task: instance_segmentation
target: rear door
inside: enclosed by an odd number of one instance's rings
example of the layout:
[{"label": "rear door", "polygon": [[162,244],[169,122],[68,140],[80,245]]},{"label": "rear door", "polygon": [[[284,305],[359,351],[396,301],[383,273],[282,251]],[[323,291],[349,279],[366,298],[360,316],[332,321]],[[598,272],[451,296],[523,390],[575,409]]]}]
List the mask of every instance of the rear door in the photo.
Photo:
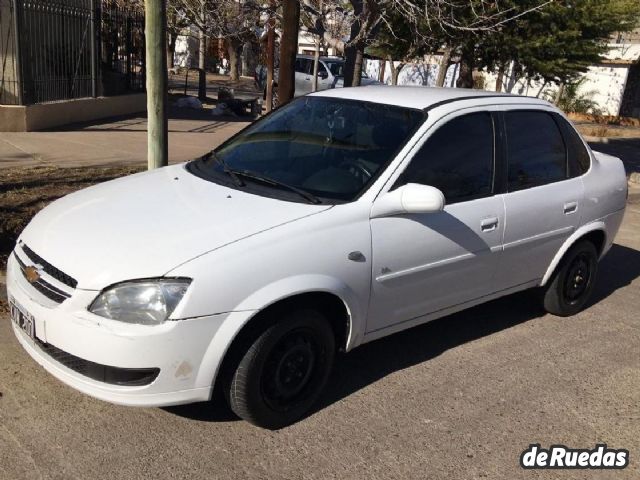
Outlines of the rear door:
[{"label": "rear door", "polygon": [[312,92],[312,70],[313,66],[311,60],[306,58],[297,58],[295,64],[295,96],[305,95]]},{"label": "rear door", "polygon": [[540,280],[557,252],[566,239],[573,233],[580,223],[581,208],[584,194],[582,180],[573,173],[568,163],[568,150],[554,113],[542,110],[513,110],[504,112],[505,154],[507,184],[504,196],[506,223],[504,235],[504,250],[501,260],[497,279],[499,288],[503,289]]},{"label": "rear door", "polygon": [[318,66],[318,91],[325,90],[331,88],[332,84],[332,79],[330,73],[327,68],[324,62],[319,61]]}]

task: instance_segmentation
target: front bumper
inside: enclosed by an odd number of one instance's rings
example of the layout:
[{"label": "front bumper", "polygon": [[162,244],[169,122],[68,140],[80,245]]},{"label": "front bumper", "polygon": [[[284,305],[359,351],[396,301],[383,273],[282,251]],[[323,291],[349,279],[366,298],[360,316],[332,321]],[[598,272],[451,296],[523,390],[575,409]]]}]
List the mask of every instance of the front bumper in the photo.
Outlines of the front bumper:
[{"label": "front bumper", "polygon": [[[17,326],[13,325],[15,334],[20,343],[33,359],[59,380],[88,395],[117,404],[141,406],[165,406],[210,400],[215,375],[231,337],[223,326],[227,322],[241,325],[252,312],[236,312],[168,322],[157,326],[131,325],[103,318],[88,312],[87,308],[98,292],[76,289],[72,297],[53,307],[40,299],[40,293],[26,281],[12,253],[7,264],[7,295],[34,317],[36,340],[31,338]],[[144,385],[119,385],[97,380],[65,365],[55,353],[60,351],[87,363],[119,370],[130,369],[160,370],[153,380]]]}]

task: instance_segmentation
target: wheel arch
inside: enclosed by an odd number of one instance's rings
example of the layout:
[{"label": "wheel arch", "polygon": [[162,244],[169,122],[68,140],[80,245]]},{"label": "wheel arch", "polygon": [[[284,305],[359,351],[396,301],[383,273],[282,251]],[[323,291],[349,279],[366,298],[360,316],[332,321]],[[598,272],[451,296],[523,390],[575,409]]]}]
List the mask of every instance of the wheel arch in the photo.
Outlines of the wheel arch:
[{"label": "wheel arch", "polygon": [[[237,313],[244,312],[244,315],[227,319],[211,341],[203,362],[203,368],[199,374],[199,383],[216,386],[220,384],[220,379],[228,373],[229,366],[234,364],[240,351],[265,328],[273,322],[279,312],[306,306],[321,310],[329,320],[336,336],[336,346],[342,350],[350,350],[361,336],[359,332],[364,331],[364,325],[360,325],[363,317],[355,300],[355,294],[347,286],[336,280],[326,277],[315,278],[314,287],[310,287],[309,278],[304,282],[294,277],[276,283],[256,292],[233,309]],[[308,288],[295,290],[290,287],[303,285],[307,283]],[[256,304],[262,305],[255,309]]]},{"label": "wheel arch", "polygon": [[593,242],[600,258],[605,252],[605,247],[607,244],[607,235],[605,222],[599,221],[582,226],[571,235],[563,244],[554,257],[540,283],[540,287],[546,285],[563,257],[570,248],[577,242],[581,240],[587,239]]}]

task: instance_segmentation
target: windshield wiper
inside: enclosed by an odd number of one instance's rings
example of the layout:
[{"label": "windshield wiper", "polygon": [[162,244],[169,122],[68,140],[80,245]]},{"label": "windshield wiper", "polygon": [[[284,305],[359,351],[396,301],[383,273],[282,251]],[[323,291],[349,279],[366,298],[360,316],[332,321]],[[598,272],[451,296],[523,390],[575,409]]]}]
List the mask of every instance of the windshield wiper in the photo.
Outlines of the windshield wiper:
[{"label": "windshield wiper", "polygon": [[217,155],[214,150],[212,151],[205,156],[206,158],[211,157],[218,163],[223,167],[223,171],[231,177],[235,185],[239,187],[245,187],[245,182],[237,175],[236,171],[229,167],[225,160]]},{"label": "windshield wiper", "polygon": [[249,170],[237,170],[232,168],[226,163],[224,159],[218,156],[215,151],[211,151],[206,157],[211,157],[223,167],[223,171],[229,175],[238,187],[243,187],[247,184],[239,177],[243,177],[262,182],[274,186],[280,187],[291,191],[303,197],[311,203],[316,204],[323,203],[320,199],[314,195],[302,189],[271,178]]},{"label": "windshield wiper", "polygon": [[277,180],[271,178],[249,170],[230,170],[235,174],[247,178],[258,181],[275,186],[283,188],[296,193],[307,200],[311,203],[316,204],[323,203],[320,199],[311,193],[299,188]]}]

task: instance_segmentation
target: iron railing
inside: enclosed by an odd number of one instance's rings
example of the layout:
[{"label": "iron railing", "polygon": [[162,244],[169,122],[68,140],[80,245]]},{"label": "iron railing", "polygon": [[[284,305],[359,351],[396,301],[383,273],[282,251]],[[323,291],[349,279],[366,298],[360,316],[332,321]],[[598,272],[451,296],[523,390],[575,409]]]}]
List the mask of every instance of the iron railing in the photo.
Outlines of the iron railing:
[{"label": "iron railing", "polygon": [[0,103],[23,105],[106,95],[116,95],[144,90],[144,16],[140,11],[120,6],[109,0],[0,0],[0,62],[2,69],[0,76]]}]

